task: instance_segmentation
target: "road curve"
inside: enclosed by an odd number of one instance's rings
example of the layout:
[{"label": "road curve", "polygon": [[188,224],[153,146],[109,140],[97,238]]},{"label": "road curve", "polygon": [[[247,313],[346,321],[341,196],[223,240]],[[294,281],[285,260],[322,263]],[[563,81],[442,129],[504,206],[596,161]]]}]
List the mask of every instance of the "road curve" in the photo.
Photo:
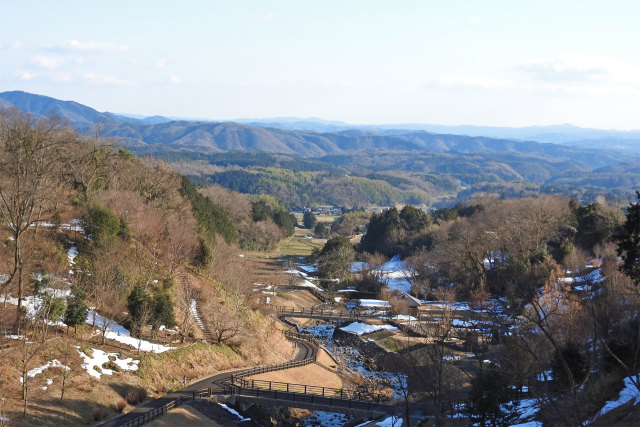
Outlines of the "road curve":
[{"label": "road curve", "polygon": [[[230,384],[231,376],[246,370],[246,368],[230,371],[217,374],[200,380],[185,387],[178,391],[166,395],[160,398],[149,401],[135,407],[131,412],[112,418],[98,426],[105,427],[117,427],[135,419],[154,409],[159,408],[171,402],[182,398],[188,399],[193,397],[194,392],[211,387],[214,393],[224,391],[224,384]],[[290,361],[301,361],[316,356],[317,348],[310,343],[298,340],[293,340],[296,344],[297,349],[296,356]]]}]

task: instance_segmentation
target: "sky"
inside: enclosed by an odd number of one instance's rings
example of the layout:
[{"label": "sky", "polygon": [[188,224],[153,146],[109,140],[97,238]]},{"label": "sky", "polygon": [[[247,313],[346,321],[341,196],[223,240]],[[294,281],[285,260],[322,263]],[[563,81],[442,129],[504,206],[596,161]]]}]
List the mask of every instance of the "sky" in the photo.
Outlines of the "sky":
[{"label": "sky", "polygon": [[453,125],[521,126],[571,123],[582,127],[626,129],[640,129],[640,1],[540,0],[451,0],[387,1],[383,0],[161,1],[4,1],[1,6],[0,47],[0,91],[20,90],[83,103],[98,110],[120,113],[220,120],[293,116],[320,118],[358,124],[427,123]]}]

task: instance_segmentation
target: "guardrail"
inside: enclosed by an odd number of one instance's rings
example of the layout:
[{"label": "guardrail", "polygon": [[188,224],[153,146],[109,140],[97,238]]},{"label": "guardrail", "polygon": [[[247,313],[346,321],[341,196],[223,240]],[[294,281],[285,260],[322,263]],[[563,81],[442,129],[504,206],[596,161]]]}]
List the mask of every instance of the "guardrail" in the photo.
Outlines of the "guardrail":
[{"label": "guardrail", "polygon": [[173,400],[162,406],[154,409],[150,411],[143,414],[139,417],[120,425],[120,427],[137,427],[149,422],[158,417],[164,414],[170,410],[179,406],[185,403],[189,398],[181,398],[179,399]]},{"label": "guardrail", "polygon": [[286,315],[295,317],[295,315],[311,316],[320,317],[333,318],[356,319],[362,317],[366,317],[368,316],[357,311],[352,311],[338,310],[330,308],[298,308],[294,307],[276,306],[277,311],[280,316]]},{"label": "guardrail", "polygon": [[241,378],[237,378],[232,384],[241,389],[245,389],[265,391],[276,391],[290,393],[294,393],[298,395],[311,395],[323,397],[329,397],[342,399],[381,402],[385,400],[380,393],[369,393],[358,391],[318,386],[272,381]]},{"label": "guardrail", "polygon": [[357,399],[343,398],[336,396],[326,396],[310,393],[301,393],[288,391],[243,388],[233,386],[227,391],[236,396],[263,399],[283,400],[291,402],[304,403],[315,405],[322,405],[335,408],[348,409],[353,409],[378,412],[383,413],[394,413],[398,410],[396,405],[388,404],[372,399]]}]

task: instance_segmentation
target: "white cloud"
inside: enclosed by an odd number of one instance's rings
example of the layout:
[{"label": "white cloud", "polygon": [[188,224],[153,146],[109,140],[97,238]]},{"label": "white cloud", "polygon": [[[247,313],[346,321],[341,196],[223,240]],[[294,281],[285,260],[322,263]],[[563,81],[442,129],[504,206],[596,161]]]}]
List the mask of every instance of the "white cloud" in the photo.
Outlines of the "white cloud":
[{"label": "white cloud", "polygon": [[67,83],[71,81],[72,80],[72,76],[68,73],[62,72],[57,72],[52,75],[52,80],[55,82],[63,83]]},{"label": "white cloud", "polygon": [[483,22],[481,18],[477,17],[472,17],[468,19],[468,22],[472,24],[481,24]]},{"label": "white cloud", "polygon": [[172,75],[169,77],[169,81],[174,84],[179,84],[183,81],[182,80],[179,76]]},{"label": "white cloud", "polygon": [[72,51],[91,52],[128,52],[128,46],[111,42],[84,42],[73,39],[68,41],[62,46],[53,47],[54,50]]},{"label": "white cloud", "polygon": [[535,60],[518,65],[516,68],[520,71],[530,74],[533,78],[550,82],[582,82],[595,79],[606,76],[609,72],[606,66],[586,57],[570,56],[563,56],[565,57],[546,58]]},{"label": "white cloud", "polygon": [[236,86],[245,87],[274,87],[279,86],[283,83],[273,80],[242,80],[234,83]]},{"label": "white cloud", "polygon": [[26,71],[21,70],[17,70],[14,74],[13,76],[18,79],[20,80],[27,81],[32,80],[37,77],[38,77],[38,74]]},{"label": "white cloud", "polygon": [[154,65],[155,67],[160,69],[165,68],[167,60],[166,58],[159,58],[155,63]]},{"label": "white cloud", "polygon": [[37,56],[33,58],[32,63],[35,67],[39,68],[48,69],[55,69],[60,67],[64,63],[63,59],[55,57]]},{"label": "white cloud", "polygon": [[558,57],[537,59],[519,64],[514,68],[530,77],[530,82],[527,86],[528,91],[555,93],[571,95],[583,95],[598,96],[617,95],[621,96],[636,95],[640,92],[640,67],[624,63],[614,58],[579,55],[562,55]]},{"label": "white cloud", "polygon": [[273,21],[276,17],[276,14],[273,12],[268,12],[264,17],[264,21],[269,22],[269,21]]},{"label": "white cloud", "polygon": [[88,83],[92,85],[104,85],[125,86],[129,86],[134,83],[128,80],[120,79],[114,76],[105,74],[85,73],[82,78]]},{"label": "white cloud", "polygon": [[447,87],[469,87],[483,89],[503,89],[512,87],[515,83],[511,80],[499,79],[494,78],[473,76],[453,75],[446,75],[444,76],[440,76],[435,82],[437,85]]}]

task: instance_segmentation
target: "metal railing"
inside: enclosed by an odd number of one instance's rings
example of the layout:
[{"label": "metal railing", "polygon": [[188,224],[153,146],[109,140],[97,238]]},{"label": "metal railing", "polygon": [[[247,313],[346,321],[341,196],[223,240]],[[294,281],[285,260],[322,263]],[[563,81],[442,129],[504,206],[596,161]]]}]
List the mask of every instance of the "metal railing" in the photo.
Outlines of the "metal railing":
[{"label": "metal railing", "polygon": [[185,403],[189,399],[185,398],[180,398],[171,401],[161,407],[155,408],[143,414],[139,417],[129,421],[120,425],[120,427],[137,427],[149,422],[158,417],[163,415],[171,409],[178,407]]},{"label": "metal railing", "polygon": [[363,317],[368,317],[367,315],[358,311],[349,311],[330,308],[318,308],[314,307],[310,308],[301,308],[281,306],[276,307],[279,316],[290,316],[295,317],[296,315],[305,316],[311,316],[321,318],[355,319]]},{"label": "metal railing", "polygon": [[281,400],[292,402],[326,406],[331,408],[352,409],[363,410],[384,413],[394,413],[398,410],[396,405],[385,403],[379,400],[368,398],[359,399],[336,396],[324,396],[313,393],[305,393],[282,390],[272,390],[257,388],[243,388],[234,386],[226,391],[236,396],[263,399]]}]

